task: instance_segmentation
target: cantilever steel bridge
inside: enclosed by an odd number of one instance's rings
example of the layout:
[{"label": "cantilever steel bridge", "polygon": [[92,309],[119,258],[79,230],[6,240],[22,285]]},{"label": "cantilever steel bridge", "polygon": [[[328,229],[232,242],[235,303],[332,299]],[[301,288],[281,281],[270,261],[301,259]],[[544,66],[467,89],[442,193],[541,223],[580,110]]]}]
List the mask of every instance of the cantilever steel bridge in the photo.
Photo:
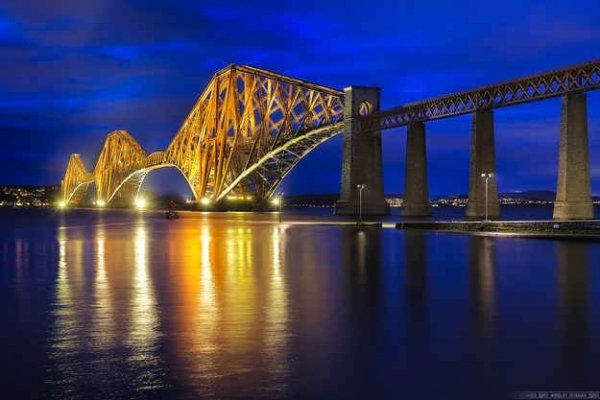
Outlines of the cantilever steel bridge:
[{"label": "cantilever steel bridge", "polygon": [[343,92],[252,67],[231,65],[215,74],[166,150],[148,154],[127,131],[117,130],[108,135],[93,171],[88,173],[78,153],[71,155],[62,185],[64,200],[68,203],[80,203],[89,184],[94,184],[98,200],[108,203],[133,201],[146,175],[154,169],[165,167],[177,167],[186,179],[196,200],[207,196],[218,202],[229,194],[250,194],[256,199],[268,199],[281,181],[304,156],[321,143],[342,131],[343,109]]},{"label": "cantilever steel bridge", "polygon": [[157,168],[172,167],[179,169],[187,181],[196,200],[206,197],[218,202],[231,194],[249,196],[260,202],[271,197],[282,180],[303,157],[323,142],[344,131],[345,124],[353,124],[352,132],[371,133],[404,125],[548,98],[600,88],[600,59],[592,62],[475,90],[450,95],[381,111],[367,102],[352,105],[341,91],[296,79],[254,67],[231,65],[216,73],[200,96],[181,127],[165,150],[149,154],[127,131],[117,130],[108,135],[92,172],[88,170],[78,154],[71,155],[62,184],[63,199],[68,204],[80,204],[90,185],[95,187],[96,199],[108,203],[133,203],[144,179],[149,172]]}]

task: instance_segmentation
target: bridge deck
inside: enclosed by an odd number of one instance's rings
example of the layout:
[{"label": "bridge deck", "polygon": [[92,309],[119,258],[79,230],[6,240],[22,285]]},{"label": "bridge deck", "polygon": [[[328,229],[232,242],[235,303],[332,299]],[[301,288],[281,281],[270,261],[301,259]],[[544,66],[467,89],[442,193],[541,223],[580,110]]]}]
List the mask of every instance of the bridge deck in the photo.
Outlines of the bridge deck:
[{"label": "bridge deck", "polygon": [[482,109],[492,109],[557,97],[570,93],[588,91],[600,88],[600,59],[582,64],[553,71],[526,77],[477,89],[466,91],[417,102],[374,113],[361,119],[361,128],[365,131],[373,131],[400,127],[412,122],[420,122],[467,114]]}]

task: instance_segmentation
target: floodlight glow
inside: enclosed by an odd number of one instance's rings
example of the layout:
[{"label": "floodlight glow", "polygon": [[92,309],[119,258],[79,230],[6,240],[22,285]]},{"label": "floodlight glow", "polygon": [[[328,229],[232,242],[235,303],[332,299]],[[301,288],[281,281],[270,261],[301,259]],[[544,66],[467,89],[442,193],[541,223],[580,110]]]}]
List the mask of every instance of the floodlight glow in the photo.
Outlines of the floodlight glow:
[{"label": "floodlight glow", "polygon": [[279,206],[281,203],[281,199],[280,197],[276,197],[271,200],[271,204],[274,206]]},{"label": "floodlight glow", "polygon": [[59,201],[58,203],[58,207],[62,209],[66,208],[67,203],[64,201]]},{"label": "floodlight glow", "polygon": [[104,200],[97,200],[96,202],[96,206],[99,207],[105,207],[106,203]]},{"label": "floodlight glow", "polygon": [[203,206],[207,206],[211,204],[211,199],[207,197],[203,197],[201,200],[201,203]]},{"label": "floodlight glow", "polygon": [[136,207],[139,209],[143,209],[145,208],[147,204],[146,205],[146,200],[142,198],[137,198],[135,202]]}]

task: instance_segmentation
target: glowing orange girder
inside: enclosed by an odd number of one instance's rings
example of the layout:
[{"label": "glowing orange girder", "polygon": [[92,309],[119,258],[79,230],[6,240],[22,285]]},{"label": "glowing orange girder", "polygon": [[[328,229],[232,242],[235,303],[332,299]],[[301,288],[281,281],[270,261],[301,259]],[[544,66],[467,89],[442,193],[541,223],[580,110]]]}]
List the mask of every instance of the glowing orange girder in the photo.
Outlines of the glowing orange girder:
[{"label": "glowing orange girder", "polygon": [[63,180],[61,184],[63,199],[67,202],[74,200],[75,201],[79,201],[89,185],[93,180],[93,175],[88,172],[79,154],[72,154],[69,159],[66,172]]},{"label": "glowing orange girder", "polygon": [[[231,190],[260,199],[269,198],[281,180],[302,157],[323,141],[342,131],[341,123],[343,116],[343,94],[339,91],[295,79],[257,68],[245,66],[230,66],[215,74],[165,151],[148,155],[135,139],[125,131],[115,131],[108,135],[95,167],[93,174],[79,172],[80,168],[67,168],[63,193],[68,202],[72,190],[83,180],[93,180],[96,186],[97,198],[109,202],[118,197],[130,197],[135,194],[148,171],[163,166],[176,166],[187,179],[196,199],[206,196],[221,199]],[[269,166],[265,170],[261,163]]]}]

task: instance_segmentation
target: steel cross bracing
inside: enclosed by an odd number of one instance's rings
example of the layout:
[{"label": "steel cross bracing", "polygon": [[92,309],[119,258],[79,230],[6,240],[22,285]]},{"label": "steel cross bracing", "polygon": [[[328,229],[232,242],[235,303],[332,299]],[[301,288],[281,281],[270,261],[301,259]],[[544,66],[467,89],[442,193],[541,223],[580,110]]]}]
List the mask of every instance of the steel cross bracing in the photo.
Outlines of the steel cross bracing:
[{"label": "steel cross bracing", "polygon": [[148,154],[127,131],[115,131],[108,135],[93,172],[87,172],[79,156],[69,164],[63,182],[63,196],[66,201],[79,202],[73,196],[76,190],[81,191],[91,183],[95,183],[97,199],[107,202],[123,201],[131,202],[148,172],[154,169],[170,166],[178,168],[186,179],[196,199],[207,196],[219,201],[231,192],[251,195],[257,199],[268,199],[286,174],[293,168],[300,159],[322,142],[343,131],[343,92],[253,67],[243,66],[230,66],[215,74],[201,95],[172,141],[165,151]]},{"label": "steel cross bracing", "polygon": [[[218,201],[232,191],[253,195],[261,199],[268,199],[276,185],[277,177],[262,175],[257,170],[257,163],[264,162],[264,156],[285,145],[289,141],[328,125],[343,121],[343,96],[342,92],[252,67],[240,66],[231,66],[216,74],[190,113],[187,119],[166,152],[166,159],[179,167],[188,178],[195,193],[200,197],[209,196]],[[244,176],[243,182],[238,177]],[[287,173],[281,169],[280,174]]]},{"label": "steel cross bracing", "polygon": [[[281,181],[302,158],[321,143],[343,131],[343,92],[253,67],[243,66],[229,66],[214,75],[170,144],[165,151],[148,154],[130,134],[124,131],[115,131],[108,135],[93,172],[88,172],[78,153],[71,156],[62,184],[63,197],[66,202],[79,203],[92,182],[97,190],[96,198],[105,202],[120,201],[130,202],[137,193],[146,175],[153,169],[165,167],[176,167],[182,172],[196,199],[207,196],[219,201],[230,193],[250,195],[258,199],[269,199]],[[412,122],[425,121],[469,113],[481,109],[490,109],[600,88],[600,60],[576,66],[496,85],[411,104],[359,118],[363,131],[374,131],[401,126]]]},{"label": "steel cross bracing", "polygon": [[376,112],[361,119],[361,130],[366,131],[375,131],[404,126],[411,122],[420,122],[471,113],[481,109],[491,109],[556,97],[575,92],[589,91],[600,88],[600,59],[587,63],[482,88],[453,94],[409,104],[380,112]]},{"label": "steel cross bracing", "polygon": [[69,160],[64,178],[61,185],[63,198],[65,202],[79,202],[82,200],[89,185],[93,180],[93,175],[88,172],[79,154],[72,154]]}]

